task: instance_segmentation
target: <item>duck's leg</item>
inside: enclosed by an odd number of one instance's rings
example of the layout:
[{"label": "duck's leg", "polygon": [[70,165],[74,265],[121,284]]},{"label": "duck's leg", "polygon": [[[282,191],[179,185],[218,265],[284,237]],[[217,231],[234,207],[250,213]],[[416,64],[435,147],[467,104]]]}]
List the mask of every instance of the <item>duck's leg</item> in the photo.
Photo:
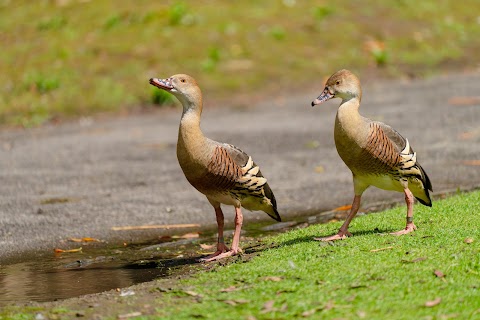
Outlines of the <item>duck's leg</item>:
[{"label": "duck's leg", "polygon": [[347,237],[352,235],[349,231],[348,233],[348,228],[350,223],[357,213],[359,209],[361,200],[361,194],[359,195],[355,195],[352,205],[351,209],[345,221],[339,230],[339,232],[335,235],[330,236],[328,237],[318,238],[314,238],[315,240],[322,241],[327,241],[342,240],[347,238]]},{"label": "duck's leg", "polygon": [[[236,211],[235,220],[235,229],[232,243],[232,247],[229,251],[223,242],[221,243],[220,240],[220,223],[219,226],[219,242],[217,248],[217,252],[201,260],[206,262],[218,260],[235,255],[241,252],[239,246],[241,230],[243,223],[243,215],[240,207],[235,207],[235,213]],[[222,241],[223,241],[223,214],[220,209],[221,214],[222,222],[221,220]],[[217,216],[217,224],[218,222],[218,214]]]},{"label": "duck's leg", "polygon": [[224,215],[219,204],[218,203],[218,207],[214,207],[215,210],[218,229],[218,233],[217,250],[215,253],[204,258],[200,259],[200,261],[212,261],[218,259],[217,257],[222,254],[229,251],[228,247],[225,244],[223,235],[224,229]]},{"label": "duck's leg", "polygon": [[393,235],[401,235],[410,233],[417,229],[417,228],[413,222],[413,211],[414,197],[411,191],[407,188],[405,188],[404,190],[406,205],[407,203],[407,210],[406,225],[405,229],[401,230],[397,232],[391,233]]},{"label": "duck's leg", "polygon": [[237,254],[242,251],[239,247],[240,238],[242,225],[243,225],[243,215],[240,207],[235,207],[235,230],[232,243],[231,251],[233,255]]}]

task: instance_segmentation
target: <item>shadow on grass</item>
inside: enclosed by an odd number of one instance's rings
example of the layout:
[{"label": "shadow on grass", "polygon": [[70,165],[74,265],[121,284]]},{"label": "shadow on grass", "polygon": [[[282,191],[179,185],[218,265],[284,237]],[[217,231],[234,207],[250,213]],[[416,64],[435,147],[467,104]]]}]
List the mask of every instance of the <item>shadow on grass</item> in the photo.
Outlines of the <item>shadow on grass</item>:
[{"label": "shadow on grass", "polygon": [[[328,243],[333,246],[335,246],[343,242],[350,241],[356,238],[356,237],[375,234],[382,235],[389,235],[390,231],[391,232],[397,231],[390,228],[386,229],[381,229],[375,228],[371,230],[360,230],[352,232],[352,236],[345,240],[341,240],[326,242],[322,243]],[[274,246],[269,247],[271,248],[277,248],[282,246],[286,246],[298,244],[308,242],[321,242],[313,238],[327,237],[336,234],[336,232],[331,233],[325,234],[320,233],[316,235],[300,237],[280,243],[279,243]]]}]

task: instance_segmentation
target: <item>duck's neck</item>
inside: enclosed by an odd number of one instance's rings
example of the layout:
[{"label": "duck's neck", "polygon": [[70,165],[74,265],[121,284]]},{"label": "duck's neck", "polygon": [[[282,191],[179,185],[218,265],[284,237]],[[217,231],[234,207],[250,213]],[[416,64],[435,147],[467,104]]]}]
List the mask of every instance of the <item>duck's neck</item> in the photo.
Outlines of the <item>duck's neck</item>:
[{"label": "duck's neck", "polygon": [[352,97],[354,98],[346,99],[342,100],[337,112],[336,119],[336,126],[338,125],[343,129],[347,128],[351,128],[355,129],[359,124],[363,120],[358,110],[360,105],[360,98],[356,97]]},{"label": "duck's neck", "polygon": [[184,163],[198,162],[199,160],[206,151],[205,145],[207,140],[203,134],[200,127],[201,105],[190,108],[185,108],[180,121],[177,149],[177,155],[181,165]]}]

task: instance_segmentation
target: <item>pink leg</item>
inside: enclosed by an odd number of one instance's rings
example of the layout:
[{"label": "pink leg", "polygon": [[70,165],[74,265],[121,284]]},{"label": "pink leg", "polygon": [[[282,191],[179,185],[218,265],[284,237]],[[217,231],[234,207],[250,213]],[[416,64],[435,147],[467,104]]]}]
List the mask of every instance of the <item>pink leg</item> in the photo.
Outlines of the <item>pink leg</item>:
[{"label": "pink leg", "polygon": [[353,236],[352,235],[349,231],[348,233],[348,228],[350,223],[357,213],[359,209],[360,205],[361,195],[355,195],[352,205],[351,209],[347,218],[339,230],[338,234],[327,237],[318,238],[314,238],[315,240],[322,241],[328,241],[341,240],[345,239],[349,236]]},{"label": "pink leg", "polygon": [[[237,254],[242,251],[239,247],[240,238],[241,230],[243,222],[243,215],[240,208],[235,207],[236,216],[235,217],[235,230],[233,238],[231,250],[227,251],[229,249],[223,244],[225,250],[221,252],[217,251],[216,253],[211,256],[202,259],[202,261],[207,261],[205,262],[219,260],[223,258],[232,256]],[[222,214],[222,240],[223,238],[223,212]],[[219,240],[220,238],[220,226],[219,228]],[[220,246],[220,239],[219,244]]]},{"label": "pink leg", "polygon": [[403,235],[412,232],[417,229],[417,228],[413,222],[413,209],[414,197],[410,190],[407,188],[403,190],[405,194],[405,199],[407,206],[407,217],[406,219],[407,221],[405,229],[401,230],[397,232],[391,233],[393,235]]},{"label": "pink leg", "polygon": [[216,207],[215,209],[216,217],[218,228],[218,234],[217,251],[213,254],[199,260],[202,261],[211,261],[216,259],[214,258],[226,252],[230,249],[225,245],[223,234],[224,228],[224,215],[220,207]]},{"label": "pink leg", "polygon": [[236,254],[242,251],[239,247],[240,238],[242,225],[243,225],[243,215],[240,207],[235,207],[236,216],[235,217],[235,230],[233,238],[231,251],[235,254]]}]

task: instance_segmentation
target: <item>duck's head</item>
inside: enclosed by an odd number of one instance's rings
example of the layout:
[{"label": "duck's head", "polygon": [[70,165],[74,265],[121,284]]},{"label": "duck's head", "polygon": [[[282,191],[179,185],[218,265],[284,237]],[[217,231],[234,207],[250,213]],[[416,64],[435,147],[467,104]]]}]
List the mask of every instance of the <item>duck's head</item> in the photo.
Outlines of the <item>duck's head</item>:
[{"label": "duck's head", "polygon": [[314,106],[320,104],[333,98],[340,98],[345,101],[354,98],[358,98],[360,101],[362,93],[359,79],[351,72],[343,68],[342,70],[335,72],[327,81],[324,89],[320,96],[313,101],[311,105]]},{"label": "duck's head", "polygon": [[165,79],[153,78],[150,79],[150,84],[155,86],[161,89],[171,93],[181,102],[185,111],[196,106],[200,106],[202,99],[201,91],[194,78],[188,75],[184,74],[177,74]]}]

